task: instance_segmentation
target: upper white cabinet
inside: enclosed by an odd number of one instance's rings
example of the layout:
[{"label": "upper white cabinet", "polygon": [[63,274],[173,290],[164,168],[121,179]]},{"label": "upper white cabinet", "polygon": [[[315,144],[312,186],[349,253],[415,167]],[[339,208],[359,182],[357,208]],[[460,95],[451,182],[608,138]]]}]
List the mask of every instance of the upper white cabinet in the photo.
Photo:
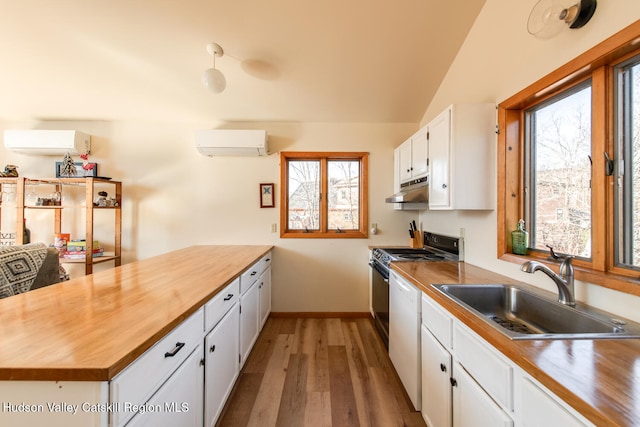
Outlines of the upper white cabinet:
[{"label": "upper white cabinet", "polygon": [[398,151],[399,159],[399,170],[400,184],[424,176],[428,173],[427,158],[428,149],[427,140],[427,128],[425,127],[417,132],[400,146]]},{"label": "upper white cabinet", "polygon": [[496,120],[495,104],[460,104],[450,106],[427,125],[428,137],[428,165],[430,178],[429,195],[429,209],[440,210],[493,210],[495,206],[495,183],[493,177],[495,160]]}]

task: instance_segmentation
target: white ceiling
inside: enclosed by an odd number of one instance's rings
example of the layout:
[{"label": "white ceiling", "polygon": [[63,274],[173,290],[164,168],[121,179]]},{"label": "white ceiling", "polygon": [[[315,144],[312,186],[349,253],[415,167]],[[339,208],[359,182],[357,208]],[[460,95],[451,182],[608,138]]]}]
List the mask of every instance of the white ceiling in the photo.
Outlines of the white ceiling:
[{"label": "white ceiling", "polygon": [[[59,0],[0,0],[0,120],[79,120],[276,121],[412,123],[420,120],[485,0]],[[215,64],[226,76],[228,88],[221,94],[208,93],[201,83],[201,73],[213,63],[205,44],[217,41],[226,52]]]}]

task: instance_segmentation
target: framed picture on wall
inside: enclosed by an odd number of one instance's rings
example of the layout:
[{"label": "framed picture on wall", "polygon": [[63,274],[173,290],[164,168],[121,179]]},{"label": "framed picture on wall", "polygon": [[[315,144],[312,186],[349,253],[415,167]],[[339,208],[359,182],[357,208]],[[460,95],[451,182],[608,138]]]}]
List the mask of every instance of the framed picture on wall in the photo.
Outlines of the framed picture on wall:
[{"label": "framed picture on wall", "polygon": [[271,208],[275,207],[274,188],[274,183],[260,183],[260,208]]}]

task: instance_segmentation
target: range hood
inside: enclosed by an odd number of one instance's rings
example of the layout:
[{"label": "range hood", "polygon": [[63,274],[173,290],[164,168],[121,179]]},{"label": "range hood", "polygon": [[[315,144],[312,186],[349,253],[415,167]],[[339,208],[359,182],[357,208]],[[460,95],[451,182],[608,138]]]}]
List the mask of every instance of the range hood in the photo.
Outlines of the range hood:
[{"label": "range hood", "polygon": [[[419,208],[426,209],[428,205],[428,176],[401,184],[401,191],[385,199],[385,203],[390,203],[411,204],[413,209]],[[419,206],[415,206],[415,204],[419,204]]]}]

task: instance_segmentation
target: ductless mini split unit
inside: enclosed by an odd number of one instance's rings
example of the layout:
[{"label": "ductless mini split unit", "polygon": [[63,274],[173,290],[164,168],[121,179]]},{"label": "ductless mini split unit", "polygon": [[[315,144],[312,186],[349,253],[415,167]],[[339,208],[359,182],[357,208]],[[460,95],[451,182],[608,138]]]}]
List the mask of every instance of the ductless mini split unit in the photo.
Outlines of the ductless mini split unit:
[{"label": "ductless mini split unit", "polygon": [[269,154],[268,149],[268,137],[265,130],[242,130],[215,129],[211,130],[197,130],[195,134],[195,144],[198,151],[205,156],[265,156]]},{"label": "ductless mini split unit", "polygon": [[77,155],[90,152],[91,144],[90,135],[74,130],[4,130],[4,144],[5,148],[24,154],[43,155],[63,155],[68,152],[73,155]]}]

